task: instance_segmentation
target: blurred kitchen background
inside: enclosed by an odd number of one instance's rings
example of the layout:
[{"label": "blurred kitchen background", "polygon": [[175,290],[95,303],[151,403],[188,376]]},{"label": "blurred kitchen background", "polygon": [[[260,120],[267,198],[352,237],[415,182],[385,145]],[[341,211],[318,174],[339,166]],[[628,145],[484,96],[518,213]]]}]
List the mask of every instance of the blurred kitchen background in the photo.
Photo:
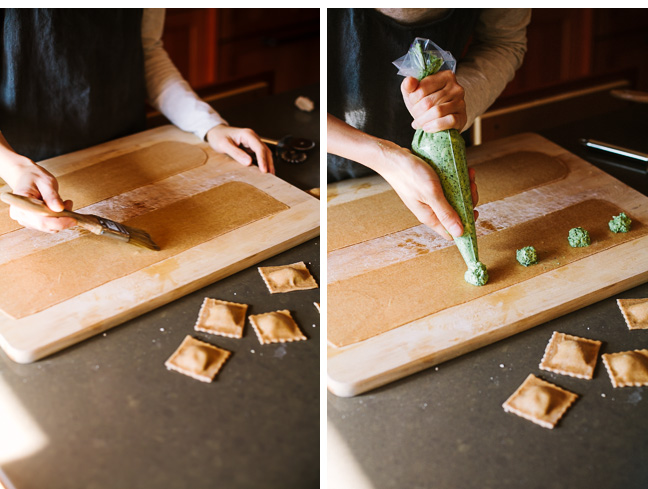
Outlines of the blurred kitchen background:
[{"label": "blurred kitchen background", "polygon": [[470,132],[470,139],[475,144],[526,131],[540,132],[553,129],[565,124],[616,111],[632,104],[642,103],[621,90],[643,91],[648,96],[648,9],[583,8],[579,9],[563,8],[533,9],[531,22],[527,30],[528,50],[523,65],[497,101],[476,123]]},{"label": "blurred kitchen background", "polygon": [[[252,102],[256,99],[313,85],[319,83],[319,24],[320,12],[319,8],[305,9],[249,8],[245,9],[215,8],[167,8],[163,39],[164,47],[179,70],[196,92],[218,110]],[[167,122],[161,115],[151,112],[149,120],[151,127]]]}]

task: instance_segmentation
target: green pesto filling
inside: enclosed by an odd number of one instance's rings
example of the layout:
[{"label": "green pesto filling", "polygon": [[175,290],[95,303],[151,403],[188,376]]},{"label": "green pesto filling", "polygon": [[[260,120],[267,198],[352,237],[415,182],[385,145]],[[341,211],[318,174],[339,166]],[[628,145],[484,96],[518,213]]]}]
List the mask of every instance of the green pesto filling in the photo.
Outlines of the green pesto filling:
[{"label": "green pesto filling", "polygon": [[609,227],[612,232],[617,233],[626,233],[630,230],[631,226],[631,219],[622,211],[618,216],[614,216],[609,222]]},{"label": "green pesto filling", "polygon": [[526,267],[538,263],[537,252],[533,246],[527,246],[520,249],[516,251],[516,258],[518,262],[522,265]]},{"label": "green pesto filling", "polygon": [[482,286],[487,283],[489,278],[487,270],[485,265],[480,262],[476,262],[466,271],[464,277],[465,281],[473,285],[478,286]]},{"label": "green pesto filling", "polygon": [[590,245],[591,241],[588,231],[581,227],[571,228],[568,235],[568,242],[571,247],[585,247]]}]

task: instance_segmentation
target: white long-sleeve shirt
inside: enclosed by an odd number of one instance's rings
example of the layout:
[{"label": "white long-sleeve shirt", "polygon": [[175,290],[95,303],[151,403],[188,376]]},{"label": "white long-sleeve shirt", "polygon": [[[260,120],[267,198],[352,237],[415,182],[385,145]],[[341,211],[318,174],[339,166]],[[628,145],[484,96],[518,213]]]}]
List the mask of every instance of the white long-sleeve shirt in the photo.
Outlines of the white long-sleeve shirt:
[{"label": "white long-sleeve shirt", "polygon": [[144,58],[145,79],[148,101],[152,106],[163,114],[175,125],[185,131],[191,132],[203,140],[210,129],[226,122],[214,109],[198,97],[176,68],[165,50],[161,39],[164,27],[165,9],[144,8],[142,24],[142,39]]}]

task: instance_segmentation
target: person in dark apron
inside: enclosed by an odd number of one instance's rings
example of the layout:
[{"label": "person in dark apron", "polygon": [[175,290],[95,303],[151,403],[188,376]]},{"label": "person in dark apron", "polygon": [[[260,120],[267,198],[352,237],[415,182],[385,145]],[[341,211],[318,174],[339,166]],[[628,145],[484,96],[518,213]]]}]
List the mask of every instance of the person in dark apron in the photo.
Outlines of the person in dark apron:
[{"label": "person in dark apron", "polygon": [[[480,16],[480,9],[449,9],[440,17],[405,24],[374,9],[327,9],[328,70],[327,125],[327,174],[329,183],[379,173],[394,189],[417,218],[445,238],[450,239],[446,232],[458,237],[464,232],[460,219],[444,197],[438,177],[431,167],[409,151],[414,129],[421,128],[433,132],[454,128],[461,131],[467,122],[463,89],[452,72],[446,71],[430,76],[419,82],[411,77],[404,79],[397,76],[392,62],[403,55],[416,37],[428,38],[455,56],[459,61],[470,40]],[[473,172],[471,171],[473,201],[478,202]]]},{"label": "person in dark apron", "polygon": [[[0,71],[0,177],[18,194],[43,200],[54,212],[72,208],[70,201],[63,202],[58,194],[58,185],[54,177],[34,162],[74,151],[141,131],[146,128],[145,109],[146,92],[142,38],[143,9],[1,9],[0,14],[0,53],[2,57]],[[12,208],[11,216],[25,226],[49,232],[53,232],[76,225],[75,219],[67,218],[46,218]],[[232,133],[253,139],[251,131],[223,125],[229,139]],[[269,158],[268,171],[272,171],[272,157],[266,147],[262,154],[257,154],[259,160]]]}]

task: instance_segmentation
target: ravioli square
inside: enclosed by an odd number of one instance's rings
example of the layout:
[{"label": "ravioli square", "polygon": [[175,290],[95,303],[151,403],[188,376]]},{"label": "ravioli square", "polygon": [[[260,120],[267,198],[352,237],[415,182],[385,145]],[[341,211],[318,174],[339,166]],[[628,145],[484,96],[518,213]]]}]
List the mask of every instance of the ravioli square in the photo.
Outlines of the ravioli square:
[{"label": "ravioli square", "polygon": [[261,344],[281,343],[306,340],[307,338],[301,331],[288,310],[281,310],[261,314],[248,316]]},{"label": "ravioli square", "polygon": [[229,337],[238,338],[242,338],[245,321],[245,317],[248,305],[210,298],[205,298],[199,312],[198,318],[194,328],[197,331]]},{"label": "ravioli square", "polygon": [[167,369],[176,371],[200,381],[210,383],[222,367],[231,354],[230,352],[194,338],[188,334],[178,348],[165,363]]},{"label": "ravioli square", "polygon": [[259,272],[271,294],[289,292],[297,290],[305,290],[318,288],[318,285],[303,261],[293,264],[280,266],[262,267],[258,267]]},{"label": "ravioli square", "polygon": [[602,354],[603,361],[614,387],[638,386],[648,386],[648,349],[642,349],[616,353]]},{"label": "ravioli square", "polygon": [[541,369],[564,375],[585,379],[592,379],[598,356],[598,353],[602,343],[600,341],[583,338],[554,331],[552,336],[547,346],[539,367]]},{"label": "ravioli square", "polygon": [[513,413],[545,428],[553,429],[568,409],[579,396],[530,374],[523,383],[507,400],[503,405],[504,411]]},{"label": "ravioli square", "polygon": [[648,329],[648,298],[642,298],[640,299],[617,299],[617,303],[622,313],[627,325],[630,330],[639,329]]}]

